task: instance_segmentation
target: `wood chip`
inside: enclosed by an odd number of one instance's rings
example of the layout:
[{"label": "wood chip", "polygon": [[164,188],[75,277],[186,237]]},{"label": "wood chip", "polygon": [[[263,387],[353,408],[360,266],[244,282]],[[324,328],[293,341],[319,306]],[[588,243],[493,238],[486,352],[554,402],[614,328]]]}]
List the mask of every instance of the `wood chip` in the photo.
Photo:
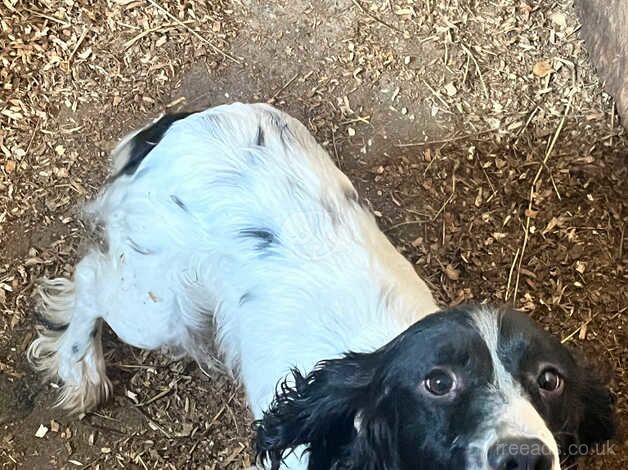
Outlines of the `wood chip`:
[{"label": "wood chip", "polygon": [[35,437],[38,438],[44,438],[47,433],[49,429],[45,426],[42,424],[41,423],[35,434]]},{"label": "wood chip", "polygon": [[456,269],[453,265],[449,264],[445,267],[445,273],[448,279],[453,280],[458,280],[460,277],[460,271]]},{"label": "wood chip", "polygon": [[541,61],[536,63],[533,67],[532,71],[534,75],[538,77],[543,78],[554,72],[553,68],[550,62],[545,60],[546,61]]}]

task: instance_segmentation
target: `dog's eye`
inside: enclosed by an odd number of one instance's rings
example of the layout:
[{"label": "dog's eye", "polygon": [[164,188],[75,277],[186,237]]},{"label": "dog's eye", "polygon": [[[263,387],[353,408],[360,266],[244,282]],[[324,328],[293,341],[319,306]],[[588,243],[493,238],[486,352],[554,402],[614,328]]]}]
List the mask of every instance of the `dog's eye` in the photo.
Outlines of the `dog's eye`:
[{"label": "dog's eye", "polygon": [[441,369],[433,369],[426,377],[424,381],[424,388],[431,394],[437,396],[443,396],[451,392],[454,388],[456,383],[455,376],[449,371]]},{"label": "dog's eye", "polygon": [[539,387],[543,390],[549,392],[559,392],[562,388],[563,380],[559,373],[555,370],[551,368],[548,368],[542,371],[537,380]]}]

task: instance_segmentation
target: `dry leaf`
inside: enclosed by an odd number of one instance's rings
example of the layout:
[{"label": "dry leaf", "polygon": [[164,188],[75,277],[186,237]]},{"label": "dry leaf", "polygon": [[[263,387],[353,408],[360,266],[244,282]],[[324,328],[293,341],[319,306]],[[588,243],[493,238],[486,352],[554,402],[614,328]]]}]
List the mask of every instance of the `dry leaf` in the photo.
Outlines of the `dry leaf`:
[{"label": "dry leaf", "polygon": [[537,62],[533,67],[533,74],[541,78],[545,77],[554,71],[550,62],[548,61],[540,61],[542,62]]},{"label": "dry leaf", "polygon": [[35,434],[35,437],[39,438],[43,438],[47,433],[48,432],[48,428],[42,424],[41,423]]},{"label": "dry leaf", "polygon": [[410,7],[411,8],[398,8],[395,12],[396,15],[403,16],[410,16],[414,15],[414,9]]},{"label": "dry leaf", "polygon": [[460,271],[456,269],[453,265],[449,264],[445,267],[445,273],[447,277],[451,280],[458,280],[460,276]]},{"label": "dry leaf", "polygon": [[575,264],[575,268],[578,273],[582,274],[585,272],[586,268],[586,264],[583,262],[578,260]]},{"label": "dry leaf", "polygon": [[457,89],[453,84],[452,81],[444,86],[445,91],[448,96],[452,97],[456,95],[458,90]]},{"label": "dry leaf", "polygon": [[78,57],[83,60],[87,59],[92,53],[92,49],[91,48],[87,48],[82,52],[78,54]]},{"label": "dry leaf", "polygon": [[566,16],[565,14],[557,12],[551,15],[551,21],[557,25],[564,29],[567,27]]},{"label": "dry leaf", "polygon": [[17,166],[16,162],[13,160],[8,160],[5,164],[5,170],[7,173],[11,173],[15,171]]},{"label": "dry leaf", "polygon": [[551,231],[556,227],[562,227],[566,221],[566,217],[561,216],[557,218],[553,216],[543,231],[543,236]]}]

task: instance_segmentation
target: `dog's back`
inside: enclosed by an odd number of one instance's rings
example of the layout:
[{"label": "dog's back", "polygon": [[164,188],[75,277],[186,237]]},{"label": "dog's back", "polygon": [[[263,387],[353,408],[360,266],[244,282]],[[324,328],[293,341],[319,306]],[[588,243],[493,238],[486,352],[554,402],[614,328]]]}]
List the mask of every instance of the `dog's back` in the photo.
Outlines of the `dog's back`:
[{"label": "dog's back", "polygon": [[126,343],[147,349],[164,347],[192,355],[201,365],[213,365],[211,327],[216,326],[223,362],[243,379],[256,416],[271,402],[276,383],[295,365],[309,371],[319,359],[336,357],[349,350],[370,350],[375,345],[386,343],[418,318],[437,309],[428,289],[378,229],[370,213],[361,206],[356,191],[302,124],[270,106],[233,104],[190,115],[163,118],[124,139],[114,152],[114,176],[102,194],[84,208],[90,220],[104,227],[104,248],[94,247],[77,266],[73,281],[55,279],[43,284],[43,316],[57,327],[44,329],[29,351],[32,361],[47,372],[64,380],[60,402],[71,410],[89,409],[107,396],[109,389],[100,343],[100,325],[104,319]]}]

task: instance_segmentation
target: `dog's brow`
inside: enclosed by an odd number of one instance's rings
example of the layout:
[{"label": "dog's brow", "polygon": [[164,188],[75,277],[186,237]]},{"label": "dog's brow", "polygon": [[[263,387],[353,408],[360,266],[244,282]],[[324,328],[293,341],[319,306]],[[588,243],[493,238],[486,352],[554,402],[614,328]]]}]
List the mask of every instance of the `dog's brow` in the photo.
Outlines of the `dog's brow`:
[{"label": "dog's brow", "polygon": [[486,345],[491,357],[493,368],[493,384],[505,397],[514,397],[519,396],[521,392],[521,388],[512,375],[505,367],[499,356],[498,352],[500,333],[500,326],[501,316],[485,307],[481,307],[473,311],[471,315],[474,327]]}]

